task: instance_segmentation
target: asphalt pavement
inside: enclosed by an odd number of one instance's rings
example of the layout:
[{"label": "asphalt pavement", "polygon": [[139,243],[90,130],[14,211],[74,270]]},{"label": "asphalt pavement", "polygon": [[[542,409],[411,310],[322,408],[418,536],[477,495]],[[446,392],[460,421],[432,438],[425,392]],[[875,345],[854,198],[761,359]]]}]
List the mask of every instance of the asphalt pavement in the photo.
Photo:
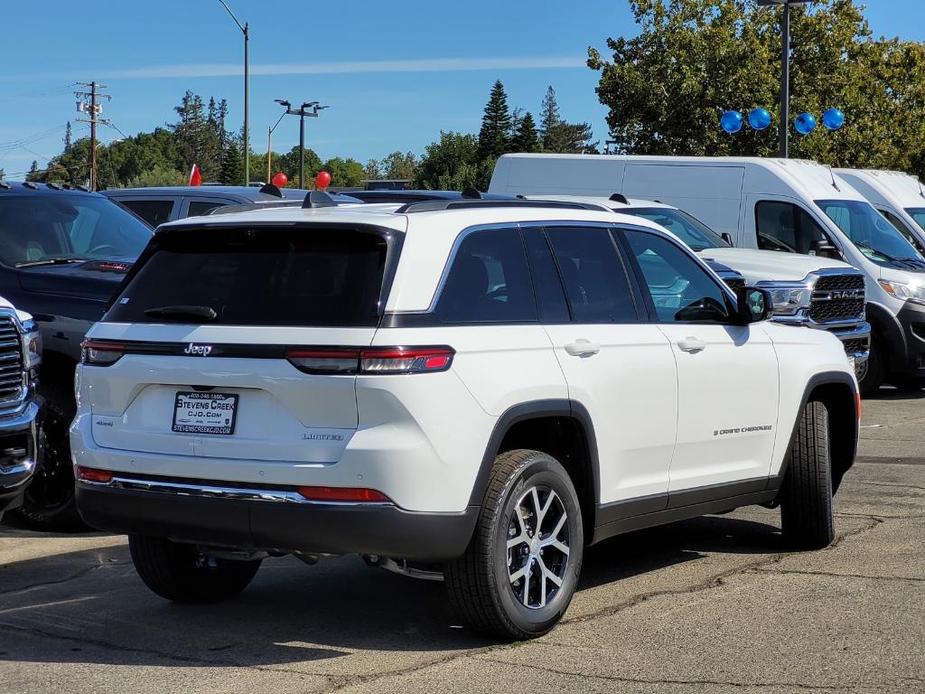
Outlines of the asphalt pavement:
[{"label": "asphalt pavement", "polygon": [[328,560],[311,567],[291,558],[267,560],[251,587],[232,603],[189,608],[166,603],[147,591],[133,571],[124,538],[98,534],[50,535],[0,525],[0,692],[307,692],[341,690],[352,692],[520,692],[525,691],[652,692],[925,692],[925,397],[889,392],[865,403],[860,456],[837,497],[837,541],[825,551],[802,553],[784,552],[778,533],[779,512],[747,509],[618,537],[588,550],[581,588],[562,623],[547,637],[516,645],[490,642],[462,627],[448,607],[441,584],[410,579],[367,567],[355,556]]}]

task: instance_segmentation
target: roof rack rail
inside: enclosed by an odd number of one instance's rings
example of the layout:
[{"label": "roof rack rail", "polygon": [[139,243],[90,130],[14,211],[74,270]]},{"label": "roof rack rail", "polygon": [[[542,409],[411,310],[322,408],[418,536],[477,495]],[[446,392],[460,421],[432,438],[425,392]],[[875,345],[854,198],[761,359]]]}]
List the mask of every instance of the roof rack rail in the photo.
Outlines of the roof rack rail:
[{"label": "roof rack rail", "polygon": [[609,198],[609,200],[620,203],[625,204],[629,204],[627,197],[621,193],[613,193]]},{"label": "roof rack rail", "polygon": [[12,188],[12,186],[8,183],[2,180],[0,180],[0,188],[6,189],[8,190]]},{"label": "roof rack rail", "polygon": [[38,190],[38,186],[33,182],[29,181],[25,181],[22,185],[27,188],[34,190]]},{"label": "roof rack rail", "polygon": [[60,186],[56,183],[52,182],[48,182],[47,184],[46,182],[46,187],[53,190],[61,190],[61,186]]},{"label": "roof rack rail", "polygon": [[506,200],[484,199],[446,200],[429,200],[407,203],[394,211],[398,214],[450,210],[506,207],[525,208],[571,209],[595,211],[610,211],[605,207],[595,203],[588,203],[573,201],[533,200],[515,199]]},{"label": "roof rack rail", "polygon": [[300,207],[301,203],[298,199],[286,199],[284,198],[279,201],[260,203],[245,203],[234,205],[225,205],[216,207],[207,213],[207,216],[211,216],[259,210]]}]

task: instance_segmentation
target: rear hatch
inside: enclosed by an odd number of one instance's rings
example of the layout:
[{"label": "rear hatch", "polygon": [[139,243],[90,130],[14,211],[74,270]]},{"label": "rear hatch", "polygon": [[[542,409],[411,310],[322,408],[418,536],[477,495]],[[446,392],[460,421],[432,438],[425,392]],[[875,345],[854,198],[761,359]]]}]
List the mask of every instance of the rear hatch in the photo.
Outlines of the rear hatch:
[{"label": "rear hatch", "polygon": [[[99,446],[139,452],[214,458],[311,463],[336,462],[358,423],[354,371],[326,357],[333,347],[370,345],[379,321],[400,234],[372,226],[318,224],[297,226],[180,227],[162,231],[143,254],[103,321],[92,329],[84,351],[87,365],[82,371],[84,397],[89,398],[94,439]],[[312,368],[314,357],[321,357],[323,374]]]}]

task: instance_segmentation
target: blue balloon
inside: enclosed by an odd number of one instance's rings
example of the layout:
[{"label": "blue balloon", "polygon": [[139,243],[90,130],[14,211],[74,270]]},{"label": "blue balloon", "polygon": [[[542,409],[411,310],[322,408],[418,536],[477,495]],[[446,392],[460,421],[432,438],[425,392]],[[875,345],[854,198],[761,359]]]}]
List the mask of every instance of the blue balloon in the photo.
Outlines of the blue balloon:
[{"label": "blue balloon", "polygon": [[748,122],[751,128],[757,131],[763,130],[767,128],[771,125],[772,119],[770,112],[767,109],[759,107],[749,112],[748,117]]},{"label": "blue balloon", "polygon": [[823,125],[830,131],[836,131],[840,129],[844,126],[846,118],[844,113],[840,109],[834,108],[829,108],[823,113],[822,118]]},{"label": "blue balloon", "polygon": [[794,122],[794,126],[798,134],[805,136],[813,132],[817,126],[817,122],[815,116],[807,111],[797,116]]},{"label": "blue balloon", "polygon": [[727,111],[722,114],[720,122],[722,129],[729,134],[734,134],[738,132],[742,129],[744,120],[742,114],[737,111]]}]

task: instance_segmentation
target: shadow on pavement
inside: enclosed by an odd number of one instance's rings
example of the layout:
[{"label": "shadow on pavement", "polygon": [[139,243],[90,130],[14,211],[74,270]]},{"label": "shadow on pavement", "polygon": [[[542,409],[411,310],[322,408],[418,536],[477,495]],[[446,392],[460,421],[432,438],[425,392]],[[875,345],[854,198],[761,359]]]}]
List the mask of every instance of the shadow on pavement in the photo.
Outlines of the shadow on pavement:
[{"label": "shadow on pavement", "polygon": [[[426,660],[428,652],[470,649],[491,643],[462,629],[449,607],[442,584],[410,579],[366,566],[356,557],[335,558],[309,567],[292,558],[266,560],[254,583],[234,602],[208,606],[171,605],[150,593],[136,576],[124,545],[57,555],[0,566],[0,661],[229,667],[258,666],[342,658],[357,650],[386,652],[384,658],[407,658],[410,651]],[[581,588],[585,589],[697,559],[708,553],[773,553],[781,547],[777,528],[763,523],[727,517],[707,517],[615,538],[586,551]]]}]

